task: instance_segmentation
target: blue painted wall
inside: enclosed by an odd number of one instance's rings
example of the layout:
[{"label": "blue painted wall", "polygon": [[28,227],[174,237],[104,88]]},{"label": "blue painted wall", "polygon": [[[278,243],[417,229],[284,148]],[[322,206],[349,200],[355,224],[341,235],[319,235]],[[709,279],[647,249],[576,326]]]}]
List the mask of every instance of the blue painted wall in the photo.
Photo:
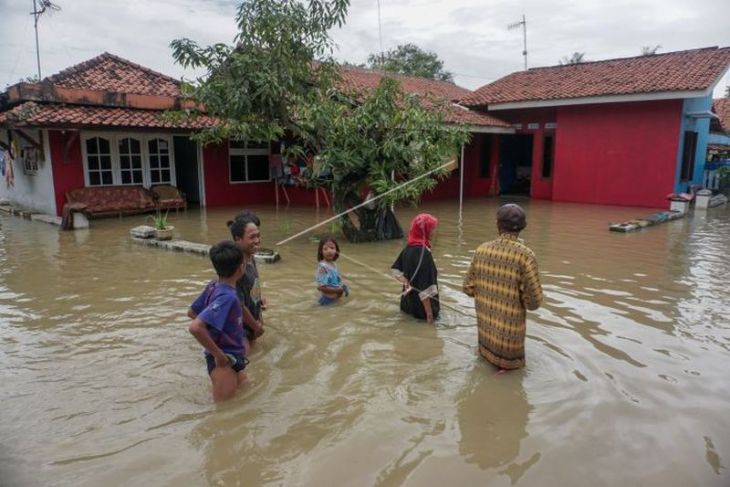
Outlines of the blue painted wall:
[{"label": "blue painted wall", "polygon": [[[676,169],[675,176],[675,192],[686,192],[691,184],[702,184],[709,133],[710,118],[695,118],[686,116],[688,113],[697,112],[706,112],[711,110],[712,104],[712,95],[706,97],[698,98],[685,99],[683,103],[683,108],[682,121],[679,139]],[[684,131],[695,131],[698,133],[693,176],[691,181],[680,181],[680,177],[684,142]]]},{"label": "blue painted wall", "polygon": [[708,144],[730,145],[730,134],[716,133],[710,133],[708,140]]}]

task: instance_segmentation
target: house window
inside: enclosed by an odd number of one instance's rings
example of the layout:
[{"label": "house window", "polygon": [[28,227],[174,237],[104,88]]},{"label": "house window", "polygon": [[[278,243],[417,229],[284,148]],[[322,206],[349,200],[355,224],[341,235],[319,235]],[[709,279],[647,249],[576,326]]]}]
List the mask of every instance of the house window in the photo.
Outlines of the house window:
[{"label": "house window", "polygon": [[150,180],[151,184],[171,184],[170,144],[168,140],[160,138],[155,138],[148,141],[149,164],[150,172]]},{"label": "house window", "polygon": [[695,157],[697,142],[697,132],[691,131],[685,131],[684,134],[682,161],[680,173],[680,181],[689,181],[693,179]]},{"label": "house window", "polygon": [[490,176],[491,143],[491,136],[488,134],[482,136],[482,140],[480,156],[480,178],[489,178]]},{"label": "house window", "polygon": [[541,174],[542,178],[548,179],[552,177],[552,173],[554,153],[554,139],[552,135],[545,135],[543,141],[543,154],[542,167]]},{"label": "house window", "polygon": [[119,161],[121,180],[121,184],[125,185],[132,184],[143,184],[142,145],[139,139],[130,137],[126,137],[118,140]]},{"label": "house window", "polygon": [[270,181],[269,164],[269,155],[270,151],[268,142],[236,141],[230,141],[229,150],[229,166],[230,182],[234,183],[239,182]]},{"label": "house window", "polygon": [[110,185],[114,184],[112,163],[111,140],[103,137],[94,137],[86,140],[86,151],[89,186],[97,186]]},{"label": "house window", "polygon": [[172,146],[172,137],[165,135],[149,135],[129,133],[112,134],[92,133],[82,134],[82,148],[86,182],[86,186],[128,185],[175,184],[175,171],[174,150]]}]

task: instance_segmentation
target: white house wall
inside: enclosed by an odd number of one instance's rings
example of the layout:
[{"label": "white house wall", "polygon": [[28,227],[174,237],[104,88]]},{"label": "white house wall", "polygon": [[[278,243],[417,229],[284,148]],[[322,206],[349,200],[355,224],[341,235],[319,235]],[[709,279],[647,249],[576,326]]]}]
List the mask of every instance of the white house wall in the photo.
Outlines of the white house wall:
[{"label": "white house wall", "polygon": [[[39,158],[38,169],[34,174],[25,174],[23,163],[18,154],[13,162],[14,176],[14,186],[8,186],[5,177],[0,178],[0,201],[4,200],[25,208],[56,216],[56,208],[55,197],[48,131],[24,129],[24,132],[34,139],[42,141],[43,151],[42,157]],[[19,148],[29,144],[16,134],[12,135]],[[7,130],[3,130],[0,135],[0,139],[6,144],[10,144]]]}]

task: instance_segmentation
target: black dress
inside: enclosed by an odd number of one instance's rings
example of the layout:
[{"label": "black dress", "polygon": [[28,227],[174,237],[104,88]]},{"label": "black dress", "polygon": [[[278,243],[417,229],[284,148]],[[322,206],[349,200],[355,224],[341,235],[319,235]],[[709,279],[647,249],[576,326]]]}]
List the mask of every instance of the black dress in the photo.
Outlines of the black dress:
[{"label": "black dress", "polygon": [[405,246],[392,266],[393,273],[396,277],[402,275],[410,282],[411,290],[401,297],[400,307],[402,311],[420,319],[426,319],[425,309],[421,300],[427,297],[431,298],[431,306],[434,320],[438,317],[440,307],[438,299],[437,270],[430,249],[424,246]]}]

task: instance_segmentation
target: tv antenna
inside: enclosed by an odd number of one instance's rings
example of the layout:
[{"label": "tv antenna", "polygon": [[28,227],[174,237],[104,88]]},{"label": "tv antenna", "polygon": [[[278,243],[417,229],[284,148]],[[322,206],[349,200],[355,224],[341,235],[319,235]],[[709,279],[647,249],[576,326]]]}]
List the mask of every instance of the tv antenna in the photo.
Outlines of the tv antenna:
[{"label": "tv antenna", "polygon": [[523,30],[523,51],[522,53],[524,57],[524,69],[526,70],[528,69],[527,64],[527,52],[526,29],[526,18],[524,14],[522,16],[522,20],[518,22],[507,25],[508,30],[519,28],[521,26]]},{"label": "tv antenna", "polygon": [[380,0],[377,0],[378,20],[378,24],[379,44],[380,50],[381,64],[383,63],[384,59],[384,55],[382,39],[382,32],[381,15],[381,11]]},{"label": "tv antenna", "polygon": [[38,76],[38,81],[41,81],[41,72],[39,48],[38,25],[38,20],[43,13],[47,11],[60,11],[61,7],[55,4],[50,0],[33,0],[33,12],[29,13],[34,16],[35,39]]}]

